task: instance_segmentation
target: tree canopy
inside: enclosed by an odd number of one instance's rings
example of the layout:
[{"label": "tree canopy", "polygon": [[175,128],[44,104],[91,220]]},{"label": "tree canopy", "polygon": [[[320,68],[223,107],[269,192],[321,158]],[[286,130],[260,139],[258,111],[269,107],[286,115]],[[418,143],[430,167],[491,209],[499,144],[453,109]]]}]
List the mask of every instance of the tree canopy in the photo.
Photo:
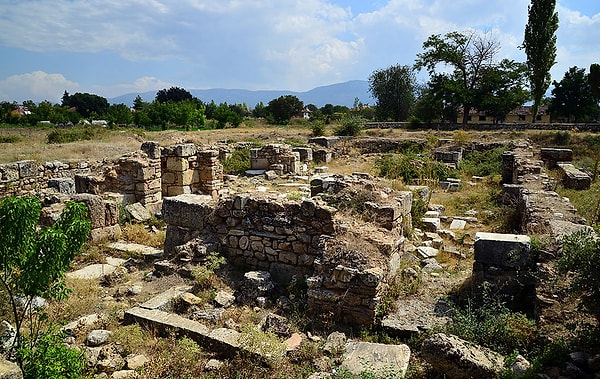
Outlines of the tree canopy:
[{"label": "tree canopy", "polygon": [[585,73],[585,68],[580,68],[573,66],[567,71],[560,82],[553,81],[554,88],[552,90],[553,99],[552,97],[549,108],[554,117],[564,117],[567,122],[576,122],[589,120],[595,117],[598,112],[598,103],[593,97],[589,82],[588,77]]},{"label": "tree canopy", "polygon": [[304,106],[302,101],[293,95],[284,95],[272,100],[268,103],[267,108],[274,121],[279,124],[283,124],[288,123],[291,118],[301,112]]},{"label": "tree canopy", "polygon": [[558,15],[555,11],[556,0],[532,0],[529,9],[528,22],[525,28],[524,39],[522,46],[525,50],[527,58],[527,64],[531,91],[534,103],[532,109],[533,114],[536,115],[544,95],[550,84],[551,79],[550,72],[551,67],[555,64],[556,54],[556,32],[558,28]]},{"label": "tree canopy", "polygon": [[376,114],[378,119],[383,120],[391,119],[394,121],[403,121],[408,119],[415,101],[416,78],[413,69],[408,66],[402,66],[397,64],[384,69],[380,69],[373,72],[369,78],[369,90],[377,102],[377,109]]},{"label": "tree canopy", "polygon": [[99,117],[106,114],[109,108],[109,104],[106,98],[94,94],[84,93],[77,93],[70,95],[65,91],[62,98],[62,105],[68,107],[74,107],[81,116],[85,118],[94,117]]},{"label": "tree canopy", "polygon": [[[431,87],[444,86],[435,90],[439,93],[445,92],[451,96],[450,102],[462,105],[464,115],[463,124],[467,122],[469,112],[475,103],[478,91],[482,86],[485,71],[496,64],[494,59],[499,49],[499,43],[488,35],[479,35],[474,32],[450,32],[443,36],[439,35],[431,35],[423,44],[423,52],[419,53],[415,64],[416,69],[427,69],[433,81],[429,81]],[[440,64],[452,67],[452,72],[448,73],[438,68]]]},{"label": "tree canopy", "polygon": [[193,98],[192,94],[186,90],[182,88],[176,87],[172,87],[168,89],[162,89],[158,91],[155,97],[155,100],[160,103],[167,102],[167,101],[180,102],[188,100],[192,100]]}]

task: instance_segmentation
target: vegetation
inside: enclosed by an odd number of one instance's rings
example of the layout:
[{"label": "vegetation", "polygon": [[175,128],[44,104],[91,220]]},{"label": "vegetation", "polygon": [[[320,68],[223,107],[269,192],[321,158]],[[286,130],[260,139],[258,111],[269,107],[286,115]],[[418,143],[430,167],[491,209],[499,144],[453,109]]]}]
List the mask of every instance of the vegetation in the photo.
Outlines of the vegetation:
[{"label": "vegetation", "polygon": [[508,149],[502,146],[494,149],[481,151],[473,151],[466,154],[460,164],[460,171],[470,176],[479,176],[500,175],[502,167],[502,154]]},{"label": "vegetation", "polygon": [[285,124],[289,123],[290,119],[294,116],[298,115],[302,110],[304,106],[303,102],[299,100],[296,96],[292,95],[284,95],[270,101],[267,107],[270,116],[275,123],[280,124]]},{"label": "vegetation", "polygon": [[250,155],[250,148],[246,148],[236,149],[232,152],[231,156],[226,159],[223,163],[224,173],[229,174],[241,175],[251,168]]},{"label": "vegetation", "polygon": [[402,179],[404,184],[424,183],[428,180],[444,180],[450,177],[457,177],[458,173],[441,162],[411,154],[386,154],[377,159],[374,166],[378,176],[390,179]]},{"label": "vegetation", "polygon": [[412,68],[408,66],[393,65],[385,69],[380,69],[373,72],[369,77],[369,90],[376,100],[377,111],[376,112],[377,119],[385,121],[389,119],[396,121],[403,121],[407,120],[411,113],[415,100],[416,77]]},{"label": "vegetation", "polygon": [[[26,197],[18,198],[10,197],[4,199],[0,204],[0,265],[0,281],[9,298],[13,317],[16,327],[15,349],[25,352],[17,355],[19,365],[23,371],[28,365],[40,363],[26,361],[26,357],[35,356],[26,354],[37,346],[41,325],[33,317],[32,302],[37,295],[48,299],[60,299],[66,297],[67,292],[63,277],[76,253],[80,250],[90,231],[90,222],[87,218],[87,209],[84,204],[69,202],[54,225],[38,231],[37,228],[41,210],[41,201],[35,197]],[[29,337],[23,340],[21,327],[28,319]],[[22,305],[18,303],[19,296],[25,297]]]},{"label": "vegetation", "polygon": [[600,272],[596,269],[600,263],[600,239],[598,239],[597,234],[589,230],[583,230],[563,237],[562,242],[562,255],[558,260],[556,266],[560,274],[564,275],[570,272],[571,288],[576,293],[582,296],[583,304],[586,311],[594,315],[600,322]]},{"label": "vegetation", "polygon": [[340,136],[356,136],[360,134],[363,129],[364,121],[362,118],[355,116],[348,116],[343,119],[341,124],[334,131],[335,135]]},{"label": "vegetation", "polygon": [[79,128],[65,129],[57,129],[50,132],[47,137],[47,142],[50,144],[54,144],[67,143],[85,140],[92,140],[95,136],[99,134],[99,130],[88,127],[83,128],[77,127]]},{"label": "vegetation", "polygon": [[551,113],[555,119],[563,118],[568,122],[573,122],[588,121],[597,118],[600,110],[598,106],[598,100],[594,98],[588,77],[585,73],[585,68],[579,68],[575,66],[570,68],[564,75],[563,79],[559,82],[553,81],[552,97],[549,107]]},{"label": "vegetation", "polygon": [[556,32],[558,28],[558,15],[555,11],[556,0],[532,0],[528,10],[528,22],[525,27],[523,46],[527,57],[528,76],[533,100],[532,114],[536,116],[544,95],[550,84],[551,77],[550,72],[551,67],[556,63]]}]

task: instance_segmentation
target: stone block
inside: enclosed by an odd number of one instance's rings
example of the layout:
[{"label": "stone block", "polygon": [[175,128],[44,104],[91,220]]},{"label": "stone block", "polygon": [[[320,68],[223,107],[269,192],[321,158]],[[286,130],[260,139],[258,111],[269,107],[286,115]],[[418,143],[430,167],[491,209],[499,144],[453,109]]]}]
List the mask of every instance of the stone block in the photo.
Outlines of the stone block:
[{"label": "stone block", "polygon": [[158,142],[150,141],[145,141],[147,142],[143,142],[141,146],[141,150],[147,154],[149,159],[160,159],[161,157],[160,145]]},{"label": "stone block", "polygon": [[173,147],[173,153],[178,157],[189,157],[195,155],[196,155],[197,151],[196,146],[192,143],[187,143],[183,144],[179,144]]},{"label": "stone block", "polygon": [[169,225],[174,225],[197,230],[201,230],[208,221],[208,217],[212,212],[214,205],[212,197],[204,195],[199,195],[186,194],[163,199],[162,215],[165,222]]},{"label": "stone block", "polygon": [[313,155],[314,161],[318,163],[328,163],[330,162],[332,158],[332,153],[324,149],[314,150]]},{"label": "stone block", "polygon": [[590,176],[583,172],[579,170],[574,166],[568,163],[558,163],[558,168],[563,172],[563,178],[562,182],[565,187],[570,189],[581,190],[586,190],[590,188],[591,184],[591,180]]},{"label": "stone block", "polygon": [[367,371],[374,374],[377,377],[383,377],[392,372],[400,377],[404,376],[408,367],[411,352],[407,345],[395,345],[354,341],[349,341],[345,347],[345,352],[341,366],[354,375],[359,375]]},{"label": "stone block", "polygon": [[477,232],[475,238],[474,249],[475,261],[482,264],[492,266],[510,268],[525,268],[532,264],[532,258],[530,254],[531,244],[531,240],[529,236],[525,235],[505,234],[482,232]]},{"label": "stone block", "polygon": [[37,168],[35,165],[35,161],[31,160],[23,160],[15,163],[18,165],[19,173],[20,178],[25,178],[35,176],[37,173]]},{"label": "stone block", "polygon": [[166,164],[167,169],[172,171],[176,171],[180,172],[185,171],[189,169],[189,163],[187,159],[180,157],[167,157]]},{"label": "stone block", "polygon": [[420,220],[423,225],[424,230],[430,232],[436,232],[439,230],[440,226],[440,218],[427,218],[425,217]]},{"label": "stone block", "polygon": [[449,228],[451,230],[464,230],[466,226],[467,222],[464,220],[457,219],[453,219]]},{"label": "stone block", "polygon": [[553,148],[542,148],[540,152],[541,158],[546,164],[550,168],[555,168],[558,162],[571,162],[573,159],[573,152],[571,149]]},{"label": "stone block", "polygon": [[19,179],[19,167],[17,163],[8,163],[6,164],[1,164],[0,167],[0,180],[5,181],[15,181]]},{"label": "stone block", "polygon": [[48,180],[48,187],[56,189],[59,193],[63,194],[70,195],[75,193],[75,180],[72,178],[55,178]]}]

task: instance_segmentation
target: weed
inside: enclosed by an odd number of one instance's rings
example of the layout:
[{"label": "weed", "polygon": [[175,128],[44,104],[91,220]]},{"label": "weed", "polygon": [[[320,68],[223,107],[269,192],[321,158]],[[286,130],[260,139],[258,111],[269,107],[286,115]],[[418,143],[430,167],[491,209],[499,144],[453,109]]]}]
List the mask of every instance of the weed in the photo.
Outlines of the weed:
[{"label": "weed", "polygon": [[316,137],[324,136],[326,131],[326,124],[321,121],[316,121],[314,122],[313,122],[311,127],[313,136]]},{"label": "weed", "polygon": [[224,173],[241,175],[251,168],[250,155],[250,148],[246,147],[248,148],[243,148],[234,150],[230,157],[226,159],[223,163]]},{"label": "weed", "polygon": [[136,223],[128,223],[123,226],[122,231],[121,238],[122,238],[128,241],[153,247],[157,248],[161,248],[164,244],[166,236],[166,231],[162,230],[155,233],[147,230],[145,225]]},{"label": "weed", "polygon": [[415,276],[407,275],[402,272],[393,277],[388,283],[388,287],[381,296],[381,298],[376,310],[378,317],[384,316],[394,311],[397,300],[416,293],[422,285],[422,279],[420,275]]},{"label": "weed", "polygon": [[484,151],[473,151],[465,155],[464,159],[461,162],[460,170],[470,176],[486,176],[495,174],[500,176],[502,167],[502,154],[508,149],[503,146]]},{"label": "weed", "polygon": [[100,134],[99,130],[90,128],[74,128],[72,129],[58,129],[54,130],[48,134],[47,139],[48,144],[67,143],[85,140],[91,140],[96,138]]},{"label": "weed", "polygon": [[13,135],[9,135],[5,136],[0,136],[0,143],[14,143],[19,142],[23,139],[19,136]]},{"label": "weed", "polygon": [[373,167],[377,170],[379,176],[391,179],[401,178],[405,184],[419,183],[423,183],[428,180],[443,180],[449,177],[457,177],[457,172],[447,166],[443,163],[428,159],[418,157],[412,154],[407,155],[403,154],[386,154],[378,158]]},{"label": "weed", "polygon": [[246,324],[243,328],[238,340],[241,348],[253,353],[256,353],[265,358],[270,365],[274,367],[282,361],[285,351],[285,346],[278,338],[275,334],[262,331],[252,324]]},{"label": "weed", "polygon": [[454,133],[453,140],[456,144],[462,145],[466,145],[466,144],[470,143],[472,138],[470,134],[462,129],[459,129]]},{"label": "weed", "polygon": [[114,330],[110,340],[118,344],[123,348],[125,356],[126,355],[134,353],[139,353],[145,349],[147,343],[148,337],[137,323],[131,325],[121,326]]},{"label": "weed", "polygon": [[355,136],[359,135],[362,131],[364,126],[364,120],[360,117],[352,116],[348,116],[343,119],[341,124],[335,128],[334,134],[338,136]]},{"label": "weed", "polygon": [[149,348],[149,360],[139,373],[139,379],[168,378],[198,378],[203,377],[204,368],[206,360],[204,354],[195,342],[187,337],[177,338],[171,336],[167,339],[155,339],[148,344]]}]

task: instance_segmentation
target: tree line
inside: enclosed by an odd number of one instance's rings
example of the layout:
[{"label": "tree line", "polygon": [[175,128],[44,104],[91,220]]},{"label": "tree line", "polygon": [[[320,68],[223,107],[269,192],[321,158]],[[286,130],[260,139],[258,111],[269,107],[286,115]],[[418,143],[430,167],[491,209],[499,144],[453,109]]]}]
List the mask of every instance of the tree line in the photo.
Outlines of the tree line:
[{"label": "tree line", "polygon": [[[490,34],[482,34],[472,31],[431,35],[423,44],[423,51],[417,54],[414,65],[394,65],[374,71],[369,78],[369,88],[376,101],[376,115],[379,120],[402,121],[410,120],[429,123],[457,122],[457,118],[462,114],[462,123],[467,124],[470,112],[474,110],[493,117],[496,122],[503,122],[508,112],[532,100],[532,114],[537,116],[540,106],[545,105],[554,120],[570,122],[597,121],[600,113],[598,105],[600,98],[600,65],[592,63],[587,74],[585,68],[571,67],[560,81],[551,81],[550,69],[556,62],[556,33],[559,21],[555,8],[556,0],[532,0],[529,8],[528,22],[525,27],[523,44],[519,47],[525,50],[527,61],[523,62],[498,58],[500,43]],[[425,69],[430,77],[426,84],[417,84],[416,73]],[[543,97],[552,82],[554,87],[549,98]]]}]

